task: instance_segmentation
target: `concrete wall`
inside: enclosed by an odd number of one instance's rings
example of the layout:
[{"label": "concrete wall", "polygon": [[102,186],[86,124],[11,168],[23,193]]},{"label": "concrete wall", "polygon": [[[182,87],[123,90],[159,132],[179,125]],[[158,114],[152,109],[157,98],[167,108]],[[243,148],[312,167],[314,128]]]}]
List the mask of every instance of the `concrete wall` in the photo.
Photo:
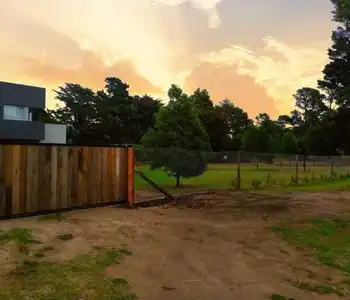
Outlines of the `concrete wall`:
[{"label": "concrete wall", "polygon": [[66,130],[66,125],[56,124],[45,124],[45,139],[40,141],[40,143],[57,144],[66,144],[66,134],[67,128]]}]

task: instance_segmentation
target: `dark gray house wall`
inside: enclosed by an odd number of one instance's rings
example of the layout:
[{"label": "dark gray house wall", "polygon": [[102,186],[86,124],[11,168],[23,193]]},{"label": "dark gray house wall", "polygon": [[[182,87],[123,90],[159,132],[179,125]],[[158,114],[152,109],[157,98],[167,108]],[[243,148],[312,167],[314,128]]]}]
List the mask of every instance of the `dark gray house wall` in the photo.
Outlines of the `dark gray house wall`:
[{"label": "dark gray house wall", "polygon": [[45,125],[37,121],[28,121],[4,120],[4,105],[10,105],[23,107],[27,107],[33,110],[45,109],[45,96],[46,92],[44,88],[35,87],[3,82],[0,81],[0,140],[26,140],[34,142],[45,139]]}]

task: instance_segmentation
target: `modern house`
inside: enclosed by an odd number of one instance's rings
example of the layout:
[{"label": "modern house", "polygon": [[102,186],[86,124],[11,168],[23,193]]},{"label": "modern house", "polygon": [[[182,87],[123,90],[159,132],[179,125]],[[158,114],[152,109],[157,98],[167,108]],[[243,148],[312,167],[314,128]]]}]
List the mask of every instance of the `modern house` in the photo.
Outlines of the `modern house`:
[{"label": "modern house", "polygon": [[40,122],[40,111],[45,109],[46,95],[46,90],[43,88],[5,82],[0,82],[0,143],[41,143],[64,144],[66,143],[66,125],[48,124]]}]

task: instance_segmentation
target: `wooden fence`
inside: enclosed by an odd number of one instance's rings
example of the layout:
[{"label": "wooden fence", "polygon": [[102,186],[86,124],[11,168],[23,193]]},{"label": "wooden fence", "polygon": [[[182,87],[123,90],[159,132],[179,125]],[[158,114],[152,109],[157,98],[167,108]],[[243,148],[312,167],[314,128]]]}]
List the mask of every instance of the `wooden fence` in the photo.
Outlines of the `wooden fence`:
[{"label": "wooden fence", "polygon": [[43,145],[0,145],[0,218],[73,208],[107,204],[127,200],[128,196],[128,148],[124,147],[117,148],[113,147],[90,147]]}]

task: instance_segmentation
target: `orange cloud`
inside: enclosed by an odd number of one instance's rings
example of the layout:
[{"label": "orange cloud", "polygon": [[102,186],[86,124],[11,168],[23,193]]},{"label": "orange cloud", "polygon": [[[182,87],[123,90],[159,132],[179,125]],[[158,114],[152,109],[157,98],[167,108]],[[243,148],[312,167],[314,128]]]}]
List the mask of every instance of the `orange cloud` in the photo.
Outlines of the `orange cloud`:
[{"label": "orange cloud", "polygon": [[80,64],[76,68],[66,69],[61,68],[30,58],[24,59],[23,64],[23,74],[29,78],[35,79],[46,85],[59,85],[68,82],[77,83],[94,88],[102,88],[104,84],[103,80],[107,77],[118,77],[130,85],[130,92],[138,94],[158,94],[162,92],[162,89],[154,86],[149,81],[138,74],[135,69],[131,61],[123,61],[112,64],[114,65],[107,66],[100,57],[92,52],[85,51]]},{"label": "orange cloud", "polygon": [[199,87],[206,88],[209,92],[214,102],[218,103],[218,102],[227,98],[240,107],[249,113],[250,117],[254,117],[261,112],[266,112],[273,117],[277,116],[278,112],[275,105],[275,100],[267,94],[266,90],[262,85],[255,83],[254,78],[247,75],[238,75],[236,69],[228,66],[219,66],[208,63],[203,63],[189,75],[186,81],[185,90],[190,92]]}]

